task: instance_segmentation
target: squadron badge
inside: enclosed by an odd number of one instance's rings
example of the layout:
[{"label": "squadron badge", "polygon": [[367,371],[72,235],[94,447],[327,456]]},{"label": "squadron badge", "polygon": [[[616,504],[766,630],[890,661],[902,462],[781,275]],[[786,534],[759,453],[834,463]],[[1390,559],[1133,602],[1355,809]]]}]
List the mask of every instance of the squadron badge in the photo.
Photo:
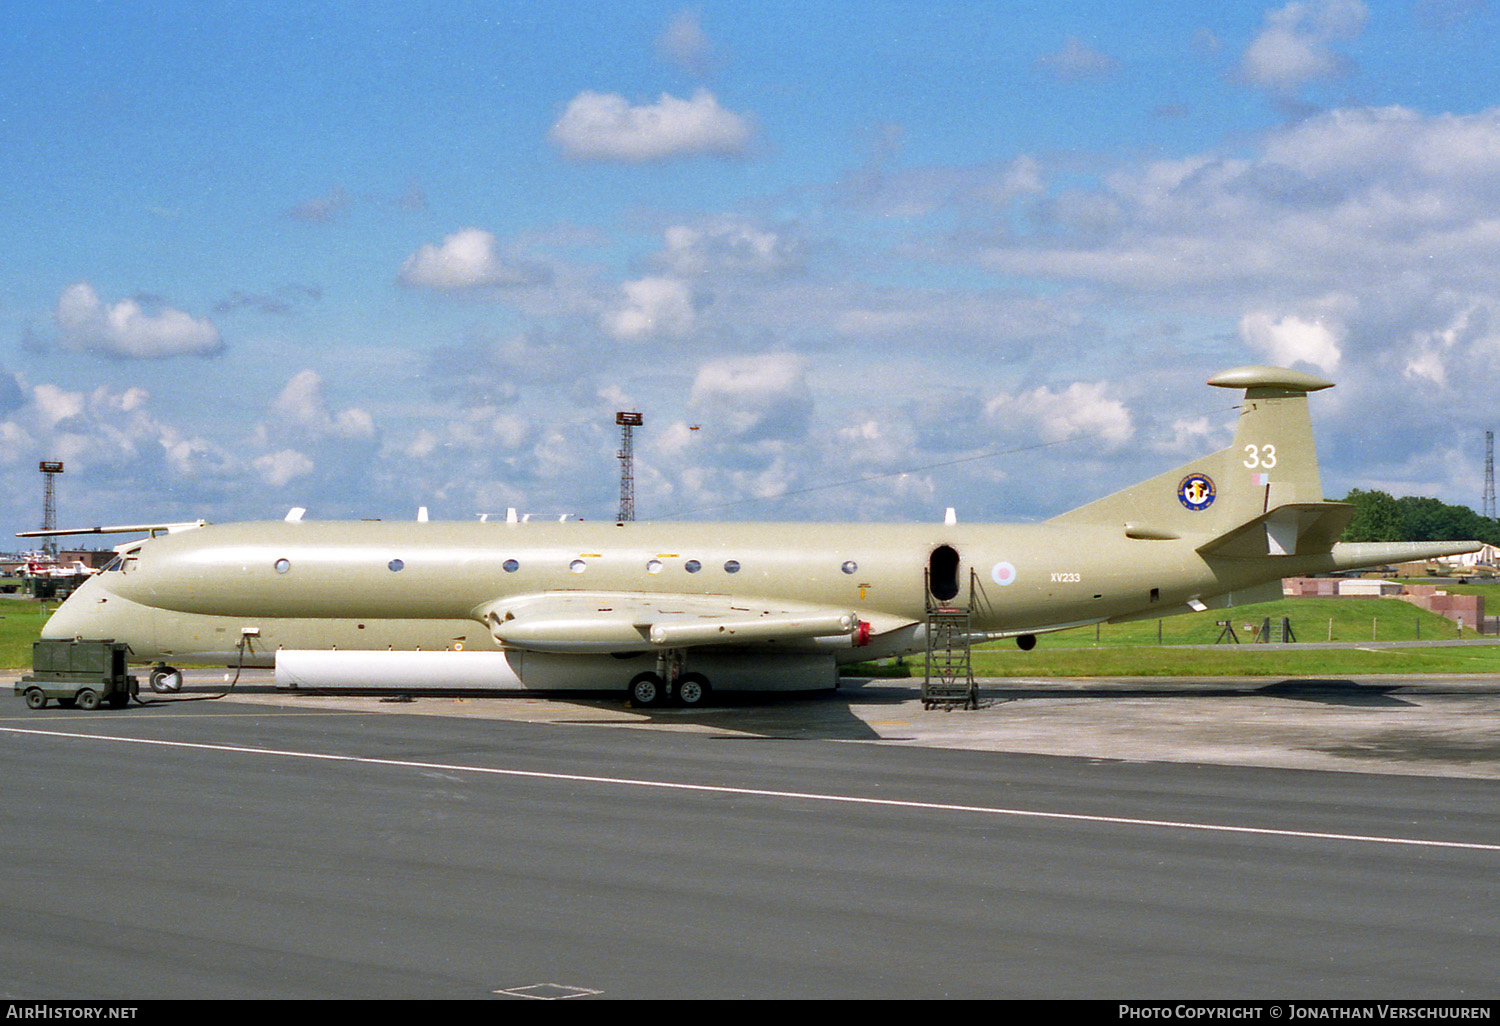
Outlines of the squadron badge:
[{"label": "squadron badge", "polygon": [[1202,473],[1193,473],[1183,479],[1177,490],[1179,500],[1188,510],[1199,511],[1207,509],[1213,502],[1216,496],[1216,490],[1212,479]]}]

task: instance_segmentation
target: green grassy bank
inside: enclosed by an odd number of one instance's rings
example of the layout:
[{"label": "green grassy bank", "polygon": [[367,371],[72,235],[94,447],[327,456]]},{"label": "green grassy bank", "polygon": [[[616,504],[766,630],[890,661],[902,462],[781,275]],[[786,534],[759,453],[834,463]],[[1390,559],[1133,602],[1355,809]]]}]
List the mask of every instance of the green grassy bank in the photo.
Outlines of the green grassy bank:
[{"label": "green grassy bank", "polygon": [[[1039,636],[1036,649],[1023,653],[1010,641],[980,645],[973,650],[974,671],[978,676],[1325,676],[1422,673],[1500,673],[1500,646],[1328,650],[1254,643],[1252,627],[1287,617],[1297,642],[1336,642],[1350,644],[1399,641],[1473,640],[1480,637],[1469,623],[1461,633],[1453,622],[1397,599],[1289,598],[1278,601],[1136,623],[1082,628]],[[903,666],[860,666],[873,675],[922,675],[921,655],[905,659]],[[1452,593],[1485,593],[1487,609],[1500,601],[1500,586],[1447,586]],[[1229,620],[1241,644],[1219,643],[1222,620]],[[1207,650],[1174,646],[1214,646]]]},{"label": "green grassy bank", "polygon": [[52,602],[43,604],[29,599],[10,596],[0,596],[0,668],[30,668],[32,656],[32,642],[36,640],[47,617],[58,603]]}]

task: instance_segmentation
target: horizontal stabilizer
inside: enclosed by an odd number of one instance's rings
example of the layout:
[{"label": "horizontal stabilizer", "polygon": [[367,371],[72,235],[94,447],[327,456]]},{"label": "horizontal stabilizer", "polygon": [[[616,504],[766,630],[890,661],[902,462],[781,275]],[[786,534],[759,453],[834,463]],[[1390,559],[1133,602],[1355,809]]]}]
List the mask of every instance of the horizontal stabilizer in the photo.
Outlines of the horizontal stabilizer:
[{"label": "horizontal stabilizer", "polygon": [[1247,558],[1317,554],[1331,549],[1354,514],[1356,508],[1349,503],[1292,503],[1279,506],[1215,538],[1197,549],[1200,555],[1227,558]]}]

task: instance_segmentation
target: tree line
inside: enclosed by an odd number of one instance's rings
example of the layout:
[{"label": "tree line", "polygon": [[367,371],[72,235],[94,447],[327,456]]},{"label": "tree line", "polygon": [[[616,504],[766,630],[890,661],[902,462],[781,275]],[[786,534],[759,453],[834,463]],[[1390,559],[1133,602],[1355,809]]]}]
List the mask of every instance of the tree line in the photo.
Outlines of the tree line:
[{"label": "tree line", "polygon": [[1500,522],[1483,516],[1466,506],[1446,504],[1434,498],[1414,496],[1395,497],[1383,491],[1353,489],[1340,501],[1354,505],[1357,509],[1342,536],[1342,541],[1423,541],[1476,540],[1500,546]]}]

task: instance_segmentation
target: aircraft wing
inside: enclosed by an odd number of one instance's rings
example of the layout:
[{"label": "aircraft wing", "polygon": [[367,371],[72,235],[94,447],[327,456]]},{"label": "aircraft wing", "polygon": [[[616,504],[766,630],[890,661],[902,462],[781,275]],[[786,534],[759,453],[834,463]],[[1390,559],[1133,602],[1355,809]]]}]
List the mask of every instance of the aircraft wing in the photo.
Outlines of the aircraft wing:
[{"label": "aircraft wing", "polygon": [[539,593],[500,599],[479,608],[474,615],[490,629],[496,640],[505,646],[534,651],[576,653],[624,652],[715,645],[771,644],[826,639],[835,644],[856,644],[871,631],[870,617],[852,609],[813,604],[750,600],[739,596],[568,591]]}]

